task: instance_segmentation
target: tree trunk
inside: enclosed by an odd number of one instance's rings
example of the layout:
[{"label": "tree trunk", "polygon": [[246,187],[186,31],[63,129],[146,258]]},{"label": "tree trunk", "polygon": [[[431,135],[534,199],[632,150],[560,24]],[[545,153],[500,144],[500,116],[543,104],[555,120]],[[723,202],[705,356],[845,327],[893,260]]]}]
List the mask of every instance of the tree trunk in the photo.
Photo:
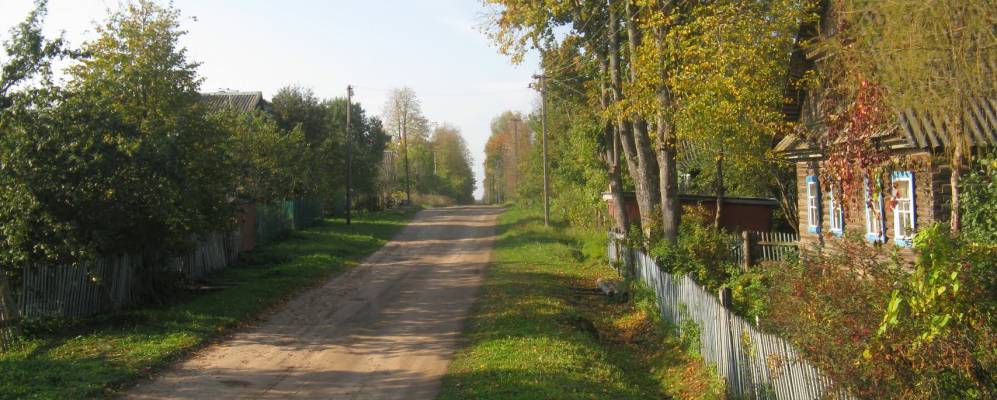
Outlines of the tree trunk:
[{"label": "tree trunk", "polygon": [[678,190],[677,165],[673,134],[670,127],[662,123],[663,116],[659,116],[658,131],[660,137],[665,138],[659,142],[658,155],[660,167],[660,199],[661,203],[663,239],[672,244],[676,244],[678,237],[678,228],[680,223],[681,213],[680,195]]},{"label": "tree trunk", "polygon": [[[661,194],[659,184],[660,167],[656,157],[653,144],[648,133],[648,124],[641,116],[635,116],[633,122],[634,134],[639,161],[643,169],[640,173],[645,174],[644,178],[647,190],[647,197],[646,202],[654,214],[661,212]],[[625,6],[628,41],[628,54],[630,62],[629,74],[630,82],[636,82],[638,78],[635,66],[637,59],[637,49],[642,39],[637,24],[637,7],[632,0],[626,0]],[[655,227],[658,219],[652,215]],[[649,232],[651,228],[646,228]]]},{"label": "tree trunk", "polygon": [[614,211],[613,218],[618,231],[625,234],[629,232],[629,228],[626,213],[626,207],[623,195],[623,188],[619,158],[619,151],[618,138],[611,124],[607,124],[605,128],[605,133],[607,140],[608,165],[609,190]]},{"label": "tree trunk", "polygon": [[953,154],[951,160],[951,172],[950,176],[951,194],[950,229],[953,236],[958,235],[961,229],[960,194],[959,184],[961,172],[963,154],[963,147],[962,140],[956,139]]},{"label": "tree trunk", "polygon": [[[626,157],[629,171],[634,181],[637,200],[640,214],[641,228],[646,238],[650,238],[656,222],[657,194],[657,167],[645,129],[639,134],[634,124],[630,124],[621,118],[617,118],[617,127],[621,142],[623,152]],[[614,102],[618,102],[623,99],[619,60],[619,39],[618,35],[619,23],[612,0],[608,3],[609,15],[609,28],[607,32],[609,40],[609,73]]]},{"label": "tree trunk", "polygon": [[[657,90],[658,111],[656,124],[658,140],[657,153],[660,177],[659,178],[663,239],[673,245],[677,244],[679,228],[681,221],[681,203],[678,185],[678,171],[676,149],[676,140],[674,126],[665,113],[672,105],[672,101],[669,90],[661,85]],[[654,37],[657,46],[664,47],[664,32],[660,29],[656,29]],[[666,73],[662,65],[662,74]]]},{"label": "tree trunk", "polygon": [[[629,233],[629,228],[623,195],[623,187],[620,162],[620,142],[619,137],[612,122],[607,120],[603,128],[604,139],[606,147],[606,162],[609,186],[610,202],[613,210],[612,217],[617,231],[624,234]],[[609,107],[609,94],[605,79],[608,67],[604,52],[599,52],[599,59],[600,72],[603,77],[600,83],[600,105],[603,112]]]},{"label": "tree trunk", "polygon": [[725,194],[725,188],[723,170],[723,154],[722,152],[716,156],[716,180],[715,184],[716,196],[716,203],[714,223],[714,228],[719,229],[721,225],[720,224],[723,207],[723,202]]}]

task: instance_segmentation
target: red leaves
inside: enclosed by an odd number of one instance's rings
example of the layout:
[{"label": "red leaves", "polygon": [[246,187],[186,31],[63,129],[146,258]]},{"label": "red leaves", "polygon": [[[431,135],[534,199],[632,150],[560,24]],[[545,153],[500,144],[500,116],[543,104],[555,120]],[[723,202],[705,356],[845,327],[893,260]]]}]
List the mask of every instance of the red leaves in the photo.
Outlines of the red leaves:
[{"label": "red leaves", "polygon": [[827,158],[822,165],[822,179],[826,187],[834,187],[839,189],[843,204],[848,204],[847,200],[856,196],[863,199],[866,192],[875,193],[875,188],[865,186],[865,177],[877,175],[874,170],[889,161],[890,156],[886,148],[878,145],[876,138],[887,130],[892,114],[884,102],[883,94],[880,86],[860,78],[857,90],[849,101],[839,93],[829,91],[819,103],[820,111],[825,117],[825,130],[816,139],[826,153]]}]

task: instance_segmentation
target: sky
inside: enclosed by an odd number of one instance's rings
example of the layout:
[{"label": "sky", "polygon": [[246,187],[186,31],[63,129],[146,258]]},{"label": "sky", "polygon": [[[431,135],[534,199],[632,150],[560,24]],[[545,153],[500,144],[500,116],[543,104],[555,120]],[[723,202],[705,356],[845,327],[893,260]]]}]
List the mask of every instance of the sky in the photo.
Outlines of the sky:
[{"label": "sky", "polygon": [[[515,65],[493,45],[481,30],[487,8],[478,0],[378,0],[352,1],[174,0],[174,4],[183,14],[182,28],[189,32],[182,41],[191,60],[201,62],[202,91],[236,90],[261,91],[268,99],[282,86],[297,85],[311,88],[319,98],[344,97],[347,85],[354,85],[354,97],[370,114],[381,116],[390,89],[405,86],[413,88],[422,104],[423,113],[431,122],[450,123],[460,129],[470,149],[478,185],[474,195],[482,197],[484,146],[490,133],[490,120],[505,110],[530,112],[538,94],[527,87],[538,68],[537,54],[530,54],[522,64]],[[45,31],[49,36],[62,32],[74,47],[94,37],[94,24],[103,20],[109,8],[118,8],[119,0],[49,0]],[[33,0],[0,0],[0,40],[5,40],[11,27],[22,21],[32,6]]]}]

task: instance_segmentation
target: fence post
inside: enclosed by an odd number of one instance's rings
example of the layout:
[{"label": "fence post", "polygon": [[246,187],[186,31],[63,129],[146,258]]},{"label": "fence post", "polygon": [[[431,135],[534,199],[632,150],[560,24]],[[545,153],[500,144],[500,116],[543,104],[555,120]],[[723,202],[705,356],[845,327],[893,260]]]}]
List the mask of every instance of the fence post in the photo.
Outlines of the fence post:
[{"label": "fence post", "polygon": [[742,246],[742,271],[747,272],[751,265],[751,244],[750,233],[746,230],[741,232]]},{"label": "fence post", "polygon": [[732,293],[731,288],[727,287],[721,287],[718,291],[718,299],[721,305],[726,308],[730,308],[732,305],[732,298],[731,300]]},{"label": "fence post", "polygon": [[0,271],[0,325],[0,349],[6,350],[10,350],[15,347],[17,338],[19,334],[20,317],[18,307],[14,302],[10,286],[9,286],[7,277],[3,271]]}]

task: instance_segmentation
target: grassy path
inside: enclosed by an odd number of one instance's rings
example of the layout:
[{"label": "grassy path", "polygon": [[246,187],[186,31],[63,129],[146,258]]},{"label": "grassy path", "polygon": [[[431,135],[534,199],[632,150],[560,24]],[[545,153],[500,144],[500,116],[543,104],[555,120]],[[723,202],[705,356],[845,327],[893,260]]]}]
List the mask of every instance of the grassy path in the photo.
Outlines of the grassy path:
[{"label": "grassy path", "polygon": [[353,265],[379,248],[399,230],[413,214],[409,212],[390,211],[359,216],[349,228],[340,221],[328,220],[317,226],[292,233],[288,239],[261,248],[247,255],[241,263],[209,278],[217,281],[238,282],[236,286],[215,292],[188,296],[171,304],[158,307],[137,309],[76,324],[34,328],[23,351],[0,355],[0,399],[15,398],[63,399],[110,396],[118,390],[222,336],[233,328],[252,322],[270,308],[304,289],[315,285]]},{"label": "grassy path", "polygon": [[545,228],[535,212],[513,208],[500,217],[500,236],[466,334],[469,344],[457,354],[444,381],[440,399],[604,399],[719,398],[706,373],[695,359],[685,355],[676,339],[671,339],[654,319],[654,301],[638,295],[635,302],[612,303],[593,289],[597,278],[617,276],[606,264],[603,235],[563,227]]}]

